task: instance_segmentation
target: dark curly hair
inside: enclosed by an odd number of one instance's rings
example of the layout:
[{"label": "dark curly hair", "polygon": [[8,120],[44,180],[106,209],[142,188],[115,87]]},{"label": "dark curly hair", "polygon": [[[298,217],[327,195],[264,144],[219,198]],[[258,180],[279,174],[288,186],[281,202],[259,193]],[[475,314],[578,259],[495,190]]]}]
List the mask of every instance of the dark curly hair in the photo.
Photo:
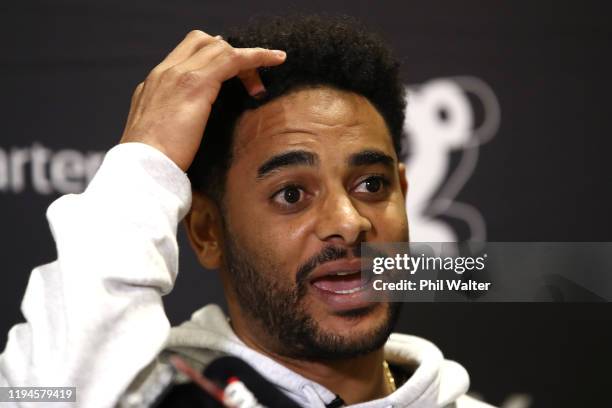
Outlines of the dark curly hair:
[{"label": "dark curly hair", "polygon": [[390,132],[397,155],[401,157],[401,144],[404,120],[405,90],[399,78],[399,64],[381,38],[363,28],[361,24],[349,17],[309,16],[262,16],[252,20],[248,25],[232,32],[224,38],[234,47],[262,47],[287,51],[287,61],[276,67],[258,69],[267,92],[263,98],[256,100],[248,95],[244,87],[237,78],[226,81],[222,86],[213,107],[206,127],[203,142],[188,173],[193,189],[203,192],[218,203],[222,204],[227,172],[231,164],[233,132],[237,120],[246,110],[256,108],[280,96],[305,87],[327,86],[356,93],[367,98],[383,117]]}]

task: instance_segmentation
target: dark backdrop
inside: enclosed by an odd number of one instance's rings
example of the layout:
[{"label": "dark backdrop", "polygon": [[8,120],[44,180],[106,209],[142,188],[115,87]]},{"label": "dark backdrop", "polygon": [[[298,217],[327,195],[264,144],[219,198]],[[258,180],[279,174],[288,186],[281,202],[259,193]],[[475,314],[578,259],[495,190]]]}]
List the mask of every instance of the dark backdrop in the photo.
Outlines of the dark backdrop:
[{"label": "dark backdrop", "polygon": [[[120,138],[132,90],[183,36],[194,27],[216,34],[256,13],[297,11],[340,12],[356,16],[383,35],[404,62],[403,73],[407,84],[419,84],[431,79],[468,75],[484,80],[496,94],[502,113],[501,125],[491,141],[481,146],[477,167],[456,198],[477,208],[485,221],[489,241],[611,241],[610,144],[610,17],[600,2],[586,1],[565,5],[560,2],[478,1],[406,1],[394,3],[311,1],[208,2],[204,1],[107,1],[57,0],[45,3],[32,1],[4,2],[0,7],[0,106],[1,110],[0,147],[6,154],[21,148],[32,148],[34,141],[52,150],[75,149],[83,153],[108,150]],[[515,394],[529,394],[532,406],[610,406],[604,395],[610,387],[612,308],[607,304],[556,304],[407,304],[398,330],[427,337],[437,343],[448,357],[462,362],[471,374],[473,390],[499,405]],[[0,322],[0,345],[4,344],[8,328],[22,319],[19,306],[31,267],[54,259],[55,251],[44,216],[46,208],[60,193],[41,194],[33,186],[32,176],[26,173],[22,186],[0,188],[0,246],[3,259]],[[190,312],[207,302],[223,302],[215,273],[200,270],[181,233],[181,272],[174,292],[166,297],[167,311],[173,324],[188,318]],[[450,164],[460,162],[455,153]]]}]

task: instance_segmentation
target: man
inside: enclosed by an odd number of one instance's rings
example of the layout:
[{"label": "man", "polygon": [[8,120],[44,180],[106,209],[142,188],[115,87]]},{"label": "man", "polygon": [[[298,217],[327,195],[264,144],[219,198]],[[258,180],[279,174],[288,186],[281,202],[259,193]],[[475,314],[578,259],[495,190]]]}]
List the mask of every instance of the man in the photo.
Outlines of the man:
[{"label": "man", "polygon": [[[49,207],[48,217],[58,250],[58,260],[33,270],[22,307],[27,322],[13,328],[0,362],[2,386],[77,386],[78,406],[112,406],[138,390],[153,375],[161,350],[176,352],[199,371],[218,355],[232,355],[244,359],[301,406],[352,405],[363,407],[476,407],[485,405],[465,396],[469,379],[461,365],[444,360],[440,351],[429,342],[409,335],[390,335],[398,314],[398,304],[366,302],[360,283],[360,243],[408,241],[405,170],[400,158],[405,101],[397,65],[381,41],[347,20],[298,17],[264,19],[225,39],[194,30],[137,86],[121,143],[110,151],[86,193],[62,197]],[[229,321],[215,305],[195,312],[191,321],[170,330],[160,296],[171,291],[177,272],[176,224],[183,218],[193,249],[204,268],[219,270],[229,310]]]}]

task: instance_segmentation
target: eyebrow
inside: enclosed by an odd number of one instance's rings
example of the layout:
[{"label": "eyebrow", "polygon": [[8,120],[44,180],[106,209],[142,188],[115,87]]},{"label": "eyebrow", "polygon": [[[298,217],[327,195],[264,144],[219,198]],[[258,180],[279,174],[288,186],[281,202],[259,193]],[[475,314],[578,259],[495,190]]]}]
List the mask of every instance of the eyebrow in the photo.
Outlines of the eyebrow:
[{"label": "eyebrow", "polygon": [[[318,157],[311,152],[303,150],[297,150],[279,154],[272,157],[265,162],[258,168],[257,175],[258,180],[264,179],[272,173],[284,167],[305,165],[310,166],[318,165]],[[347,161],[349,165],[354,167],[381,164],[391,169],[393,168],[395,161],[390,155],[378,150],[365,150],[360,152],[352,154]]]},{"label": "eyebrow", "polygon": [[389,168],[393,168],[395,161],[391,156],[381,151],[377,150],[366,150],[353,154],[348,158],[348,164],[351,166],[366,166],[370,165],[381,164]]},{"label": "eyebrow", "polygon": [[316,155],[310,152],[303,150],[296,150],[279,154],[272,157],[265,162],[258,168],[257,175],[257,179],[261,180],[272,173],[274,171],[284,167],[304,165],[313,166],[319,163]]}]

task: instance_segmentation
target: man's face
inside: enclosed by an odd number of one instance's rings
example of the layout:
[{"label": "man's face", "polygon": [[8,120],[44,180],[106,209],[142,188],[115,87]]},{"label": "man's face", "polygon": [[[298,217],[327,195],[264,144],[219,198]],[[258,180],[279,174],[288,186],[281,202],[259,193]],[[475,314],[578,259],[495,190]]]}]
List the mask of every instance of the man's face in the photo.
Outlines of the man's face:
[{"label": "man's face", "polygon": [[290,93],[242,116],[236,126],[232,165],[228,172],[224,206],[225,238],[223,274],[230,310],[238,313],[244,323],[276,346],[278,353],[299,357],[342,357],[364,353],[380,347],[391,331],[397,308],[389,304],[367,302],[361,289],[359,247],[362,242],[395,242],[409,240],[404,193],[405,183],[388,130],[382,117],[367,99],[356,94],[318,86]]}]

